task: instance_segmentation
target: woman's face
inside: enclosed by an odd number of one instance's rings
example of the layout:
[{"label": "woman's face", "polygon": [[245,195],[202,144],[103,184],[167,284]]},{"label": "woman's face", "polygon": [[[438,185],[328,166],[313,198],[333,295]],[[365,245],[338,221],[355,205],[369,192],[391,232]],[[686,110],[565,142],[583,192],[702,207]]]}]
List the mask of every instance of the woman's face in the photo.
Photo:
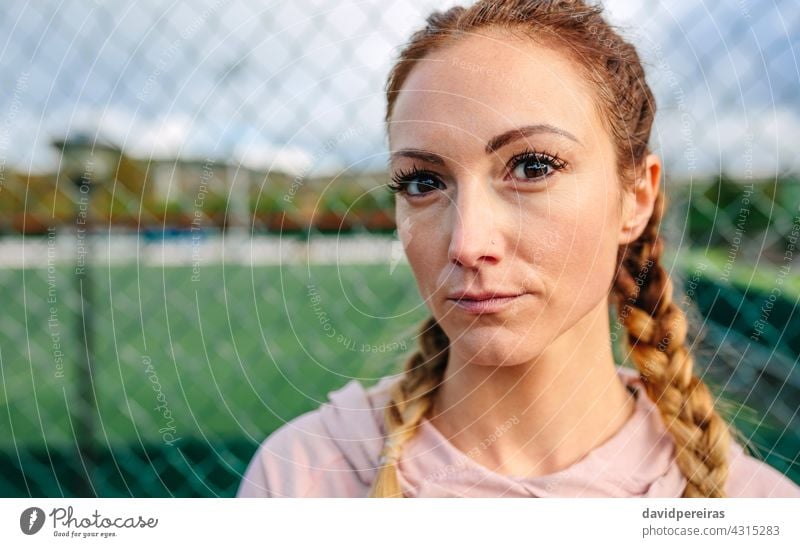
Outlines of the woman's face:
[{"label": "woman's face", "polygon": [[[451,350],[473,358],[475,363],[513,365],[536,356],[551,342],[608,299],[620,237],[620,187],[612,142],[602,123],[587,81],[567,56],[534,43],[494,35],[470,35],[418,62],[398,94],[389,127],[392,178],[403,186],[396,200],[397,228],[423,299],[451,341]],[[488,294],[521,296],[487,303],[457,302],[453,297],[465,292],[479,299]]]}]

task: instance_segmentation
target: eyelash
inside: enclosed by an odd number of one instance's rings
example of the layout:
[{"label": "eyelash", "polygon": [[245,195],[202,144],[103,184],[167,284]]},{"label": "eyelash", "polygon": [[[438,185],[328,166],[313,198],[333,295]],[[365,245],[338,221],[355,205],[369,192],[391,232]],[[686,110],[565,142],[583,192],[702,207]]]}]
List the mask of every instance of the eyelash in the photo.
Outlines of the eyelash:
[{"label": "eyelash", "polygon": [[[509,160],[508,165],[512,166],[510,170],[512,172],[522,163],[533,160],[541,164],[551,167],[553,171],[541,177],[527,179],[531,181],[542,180],[567,167],[568,164],[556,154],[551,154],[543,151],[539,152],[529,149],[514,156]],[[393,194],[403,192],[410,197],[421,197],[430,192],[425,192],[421,194],[409,194],[405,191],[409,184],[419,177],[425,175],[432,179],[436,182],[440,182],[437,175],[433,172],[422,169],[420,169],[415,165],[410,169],[406,171],[401,169],[391,177],[391,183],[387,184],[388,190]],[[430,184],[425,186],[432,188]]]}]

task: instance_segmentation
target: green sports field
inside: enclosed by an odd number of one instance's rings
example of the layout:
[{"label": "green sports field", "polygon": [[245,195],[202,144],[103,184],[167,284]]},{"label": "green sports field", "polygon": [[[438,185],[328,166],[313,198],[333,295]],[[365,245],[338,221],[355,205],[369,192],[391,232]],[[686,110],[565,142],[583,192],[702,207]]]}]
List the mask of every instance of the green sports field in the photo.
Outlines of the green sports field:
[{"label": "green sports field", "polygon": [[[158,430],[166,426],[165,403],[178,436],[259,436],[301,411],[318,405],[328,391],[351,377],[372,381],[396,364],[403,347],[412,345],[413,328],[426,314],[406,267],[400,266],[389,276],[388,265],[344,268],[335,266],[287,267],[204,266],[194,282],[192,267],[133,267],[94,268],[93,273],[93,357],[91,378],[99,409],[96,440],[110,443],[162,438]],[[0,421],[0,438],[5,443],[70,443],[72,438],[68,417],[76,399],[77,368],[74,361],[79,356],[77,302],[67,267],[56,272],[56,303],[47,303],[47,270],[1,271],[5,313],[0,333],[4,378],[3,402],[12,411],[12,422]],[[56,341],[60,336],[63,370],[55,363]],[[51,328],[48,319],[55,306],[58,323]]]}]

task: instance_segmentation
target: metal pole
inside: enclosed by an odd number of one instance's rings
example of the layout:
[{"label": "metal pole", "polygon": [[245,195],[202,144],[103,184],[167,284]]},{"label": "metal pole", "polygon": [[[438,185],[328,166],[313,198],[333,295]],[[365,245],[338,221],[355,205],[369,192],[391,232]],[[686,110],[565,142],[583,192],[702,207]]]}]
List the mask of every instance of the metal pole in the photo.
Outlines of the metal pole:
[{"label": "metal pole", "polygon": [[91,480],[95,466],[96,460],[93,444],[94,420],[97,409],[92,380],[93,332],[92,288],[90,274],[91,251],[90,226],[90,201],[92,186],[91,176],[84,172],[75,182],[79,191],[76,215],[76,255],[75,278],[79,299],[77,330],[78,355],[76,375],[77,407],[74,413],[76,442],[78,453],[79,484],[75,495],[81,497],[95,497],[96,493]]}]

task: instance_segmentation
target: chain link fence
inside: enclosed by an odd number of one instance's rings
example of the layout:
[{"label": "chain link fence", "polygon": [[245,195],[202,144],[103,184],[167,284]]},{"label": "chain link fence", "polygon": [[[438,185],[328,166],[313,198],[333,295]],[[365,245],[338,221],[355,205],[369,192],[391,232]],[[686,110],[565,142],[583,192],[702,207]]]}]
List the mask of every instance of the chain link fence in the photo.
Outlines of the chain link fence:
[{"label": "chain link fence", "polygon": [[[431,10],[456,3],[425,1],[216,2],[5,2],[0,9],[0,289],[5,312],[0,315],[0,494],[7,496],[232,496],[257,445],[276,427],[325,401],[327,393],[355,377],[367,385],[400,368],[404,355],[415,347],[415,327],[427,315],[394,229],[391,197],[386,190],[383,83],[396,50]],[[669,249],[665,262],[694,327],[690,337],[699,372],[724,399],[741,403],[731,414],[760,457],[800,483],[800,320],[797,313],[800,281],[794,261],[800,229],[800,162],[794,149],[800,135],[796,46],[800,46],[800,14],[791,0],[757,6],[746,1],[664,2],[607,2],[610,16],[639,47],[660,107],[652,145],[664,158],[669,214],[663,226]]]}]

